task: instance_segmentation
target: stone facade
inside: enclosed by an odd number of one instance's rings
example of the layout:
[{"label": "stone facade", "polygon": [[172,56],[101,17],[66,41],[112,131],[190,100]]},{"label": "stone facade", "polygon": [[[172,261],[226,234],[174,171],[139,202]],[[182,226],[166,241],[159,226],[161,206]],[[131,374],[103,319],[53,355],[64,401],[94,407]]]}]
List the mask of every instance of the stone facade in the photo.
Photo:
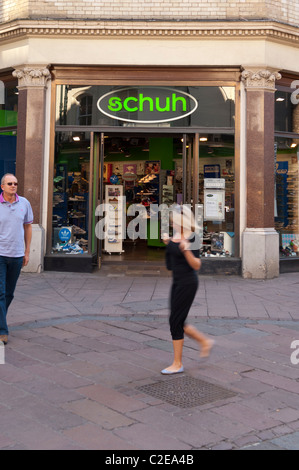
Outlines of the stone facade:
[{"label": "stone facade", "polygon": [[1,0],[0,5],[0,23],[7,22],[17,18],[25,18],[29,16],[29,0]]},{"label": "stone facade", "polygon": [[[32,272],[42,269],[44,250],[44,237],[51,235],[51,211],[48,205],[48,182],[53,181],[51,158],[54,154],[51,114],[51,81],[59,67],[69,66],[62,79],[69,81],[72,74],[72,68],[97,67],[126,67],[126,73],[136,77],[134,67],[188,67],[207,68],[212,81],[214,67],[218,82],[221,69],[234,68],[238,71],[239,104],[237,120],[239,131],[238,150],[241,180],[238,188],[240,211],[238,226],[243,276],[263,279],[272,278],[279,275],[279,237],[273,227],[274,201],[274,93],[276,84],[285,73],[299,74],[298,30],[299,22],[298,0],[47,0],[0,0],[0,71],[10,70],[19,85],[19,113],[17,159],[17,172],[21,193],[31,200],[35,215],[34,245],[36,250]],[[296,113],[294,120],[297,129],[298,121]],[[96,69],[94,77],[98,80],[99,76]],[[161,77],[154,76],[154,80],[161,81]]]},{"label": "stone facade", "polygon": [[0,6],[0,22],[7,22],[17,19],[57,18],[70,19],[86,18],[91,19],[121,19],[125,20],[129,19],[144,20],[150,19],[161,20],[185,19],[190,20],[220,20],[267,19],[281,22],[297,26],[299,22],[298,0],[235,0],[231,1],[223,0],[142,0],[130,0],[126,1],[120,0],[96,0],[92,1],[80,0],[65,1],[61,0],[2,0]]}]

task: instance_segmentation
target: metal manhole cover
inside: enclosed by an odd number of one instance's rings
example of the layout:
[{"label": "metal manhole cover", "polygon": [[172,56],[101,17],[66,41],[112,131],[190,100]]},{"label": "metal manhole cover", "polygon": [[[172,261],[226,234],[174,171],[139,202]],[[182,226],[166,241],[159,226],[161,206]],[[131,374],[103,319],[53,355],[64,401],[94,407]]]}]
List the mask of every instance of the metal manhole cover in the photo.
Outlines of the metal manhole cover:
[{"label": "metal manhole cover", "polygon": [[142,386],[137,388],[139,391],[178,407],[183,408],[195,407],[236,396],[235,392],[226,389],[222,387],[202,380],[187,376],[180,376],[180,377],[169,379],[155,383]]}]

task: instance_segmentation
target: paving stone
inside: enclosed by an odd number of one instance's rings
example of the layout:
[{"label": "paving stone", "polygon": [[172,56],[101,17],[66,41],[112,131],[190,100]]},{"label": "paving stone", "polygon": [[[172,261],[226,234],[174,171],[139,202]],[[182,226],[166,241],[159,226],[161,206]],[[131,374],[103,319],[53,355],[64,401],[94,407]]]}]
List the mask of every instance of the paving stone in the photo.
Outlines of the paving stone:
[{"label": "paving stone", "polygon": [[57,407],[58,403],[50,403],[41,397],[27,394],[27,396],[14,400],[12,406],[15,413],[21,416],[25,416],[29,421],[31,420],[57,431],[63,430],[67,428],[82,425],[85,421],[81,416],[65,409],[64,410],[64,405]]},{"label": "paving stone", "polygon": [[91,399],[97,402],[107,406],[113,410],[125,413],[131,411],[141,409],[145,407],[145,405],[137,400],[132,399],[127,397],[120,393],[107,387],[98,384],[78,389],[78,392],[82,395]]},{"label": "paving stone", "polygon": [[61,386],[52,381],[44,379],[43,377],[38,377],[33,380],[25,381],[18,384],[18,388],[22,391],[29,393],[35,396],[41,397],[49,402],[59,404],[78,399],[80,398],[80,393],[75,390],[71,390],[67,388]]},{"label": "paving stone", "polygon": [[252,409],[247,408],[246,406],[239,403],[235,403],[222,406],[215,409],[215,413],[225,416],[234,421],[241,422],[249,427],[253,430],[262,430],[271,428],[278,425],[279,421],[269,417],[267,413],[256,412]]},{"label": "paving stone", "polygon": [[295,432],[295,433],[280,437],[275,439],[271,441],[271,445],[272,444],[287,450],[299,450],[299,432]]},{"label": "paving stone", "polygon": [[191,423],[195,426],[199,424],[204,428],[216,435],[219,441],[224,438],[233,441],[238,437],[249,433],[253,431],[252,427],[245,424],[241,421],[235,419],[231,419],[226,416],[221,416],[215,412],[216,407],[211,408],[213,409],[208,410],[204,410],[200,412],[191,413],[183,418],[183,419],[189,423]]},{"label": "paving stone", "polygon": [[249,451],[251,450],[256,451],[260,450],[261,451],[268,451],[281,450],[285,449],[278,446],[270,442],[265,442],[263,443],[259,442],[251,445],[247,445],[243,448],[239,450],[244,450]]},{"label": "paving stone", "polygon": [[190,450],[191,446],[171,437],[167,433],[166,435],[158,430],[153,431],[152,426],[139,423],[133,425],[128,428],[124,429],[119,429],[115,430],[115,434],[128,441],[131,445],[140,450]]},{"label": "paving stone", "polygon": [[81,426],[75,427],[71,429],[65,430],[63,434],[68,438],[80,445],[83,449],[90,450],[138,450],[138,448],[128,443],[128,439],[124,436],[124,438],[119,437],[107,431],[102,429],[98,426],[91,423],[88,423]]},{"label": "paving stone", "polygon": [[127,417],[122,414],[112,410],[107,407],[89,399],[81,399],[83,400],[73,401],[65,405],[64,404],[64,409],[71,411],[74,414],[80,416],[86,420],[92,423],[100,425],[103,428],[109,430],[120,427],[129,426],[135,422],[134,420]]},{"label": "paving stone", "polygon": [[230,443],[224,442],[225,443],[221,443],[215,446],[211,447],[211,450],[215,451],[219,451],[232,450],[234,447],[234,445]]},{"label": "paving stone", "polygon": [[38,377],[42,377],[63,387],[69,389],[75,389],[84,386],[89,385],[92,383],[90,380],[78,376],[73,373],[69,372],[64,369],[51,366],[38,364],[33,366],[26,367],[26,371],[29,372],[33,376]]},{"label": "paving stone", "polygon": [[275,375],[275,374],[262,371],[251,371],[249,372],[244,372],[245,376],[262,382],[270,385],[274,387],[295,393],[299,393],[299,383],[279,375]]}]

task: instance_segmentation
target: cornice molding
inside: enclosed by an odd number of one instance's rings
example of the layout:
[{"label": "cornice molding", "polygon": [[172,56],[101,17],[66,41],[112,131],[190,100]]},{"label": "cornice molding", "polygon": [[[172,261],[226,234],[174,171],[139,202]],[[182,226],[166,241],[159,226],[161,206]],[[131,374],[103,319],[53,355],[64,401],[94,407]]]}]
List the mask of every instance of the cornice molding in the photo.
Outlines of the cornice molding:
[{"label": "cornice molding", "polygon": [[94,38],[98,37],[117,38],[163,38],[172,39],[170,38],[192,39],[196,38],[215,39],[250,39],[263,38],[295,44],[299,44],[299,28],[270,21],[258,21],[236,22],[228,21],[206,22],[167,22],[125,21],[98,21],[66,20],[17,20],[0,25],[0,41],[7,41],[14,40],[21,37],[71,37]]}]

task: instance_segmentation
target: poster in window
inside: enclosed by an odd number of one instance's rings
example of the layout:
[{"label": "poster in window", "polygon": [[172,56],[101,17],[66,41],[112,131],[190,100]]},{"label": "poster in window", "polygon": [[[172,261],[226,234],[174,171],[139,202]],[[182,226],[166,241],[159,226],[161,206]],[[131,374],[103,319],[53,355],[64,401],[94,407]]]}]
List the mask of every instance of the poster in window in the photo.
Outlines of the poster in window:
[{"label": "poster in window", "polygon": [[207,221],[225,221],[225,190],[215,190],[211,189],[204,191],[204,219]]}]

